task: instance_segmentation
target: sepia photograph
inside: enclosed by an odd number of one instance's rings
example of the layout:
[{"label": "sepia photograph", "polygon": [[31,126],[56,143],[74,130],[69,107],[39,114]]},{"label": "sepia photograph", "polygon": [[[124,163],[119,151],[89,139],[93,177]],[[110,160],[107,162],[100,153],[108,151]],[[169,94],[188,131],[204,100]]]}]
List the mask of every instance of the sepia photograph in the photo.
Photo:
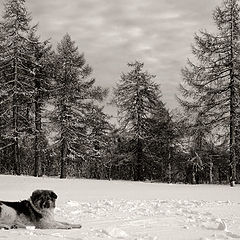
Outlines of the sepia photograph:
[{"label": "sepia photograph", "polygon": [[240,240],[240,0],[31,0],[0,0],[0,239],[13,240],[168,240]]}]

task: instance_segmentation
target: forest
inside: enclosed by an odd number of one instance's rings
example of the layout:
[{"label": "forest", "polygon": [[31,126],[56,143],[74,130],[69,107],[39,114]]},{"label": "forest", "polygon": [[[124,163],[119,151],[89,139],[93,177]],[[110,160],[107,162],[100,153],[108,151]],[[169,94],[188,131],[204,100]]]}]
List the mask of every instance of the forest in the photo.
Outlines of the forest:
[{"label": "forest", "polygon": [[[192,56],[182,68],[182,80],[177,97],[180,107],[172,110],[168,109],[162,99],[162,92],[157,80],[162,77],[153,75],[144,67],[144,63],[137,60],[127,63],[128,71],[120,75],[111,98],[108,90],[98,85],[92,75],[95,68],[87,63],[87,57],[68,33],[64,33],[61,41],[54,47],[49,40],[41,40],[37,25],[32,24],[32,16],[27,10],[25,0],[6,0],[0,26],[0,174],[31,175],[36,177],[47,176],[104,179],[119,179],[124,180],[198,184],[205,183],[214,183],[221,184],[228,183],[232,186],[240,180],[240,49],[240,6],[238,0],[224,0],[213,12],[212,16],[216,29],[213,33],[204,30],[195,34],[192,46]],[[118,124],[113,124],[111,117],[103,110],[108,98],[118,112]]]}]

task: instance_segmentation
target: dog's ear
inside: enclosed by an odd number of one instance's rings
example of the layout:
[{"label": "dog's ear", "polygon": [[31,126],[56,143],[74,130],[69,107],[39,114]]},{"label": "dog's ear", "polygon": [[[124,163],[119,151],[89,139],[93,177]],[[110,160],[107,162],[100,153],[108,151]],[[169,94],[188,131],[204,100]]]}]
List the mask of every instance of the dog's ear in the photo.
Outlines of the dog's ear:
[{"label": "dog's ear", "polygon": [[33,202],[41,196],[42,192],[42,190],[35,190],[32,194],[31,199]]},{"label": "dog's ear", "polygon": [[53,199],[57,199],[57,195],[52,191],[51,190],[50,195]]}]

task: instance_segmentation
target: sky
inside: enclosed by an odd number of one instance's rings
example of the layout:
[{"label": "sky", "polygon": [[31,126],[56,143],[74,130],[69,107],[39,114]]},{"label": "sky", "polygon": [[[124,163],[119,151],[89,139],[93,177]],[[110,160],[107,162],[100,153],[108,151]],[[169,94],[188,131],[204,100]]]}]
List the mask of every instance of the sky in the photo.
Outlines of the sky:
[{"label": "sky", "polygon": [[[67,0],[26,0],[26,5],[33,18],[33,23],[39,23],[39,35],[44,39],[50,38],[54,46],[58,43],[67,32],[77,44],[81,53],[83,52],[87,61],[93,68],[93,75],[96,79],[96,84],[112,89],[120,79],[121,73],[129,71],[127,63],[137,60],[145,63],[144,69],[149,71],[152,74],[156,75],[155,82],[160,84],[164,102],[170,110],[179,107],[175,97],[178,92],[178,86],[182,80],[181,75],[181,68],[185,66],[187,58],[191,56],[191,45],[193,41],[194,34],[205,29],[209,31],[214,31],[214,26],[212,18],[212,12],[221,2],[221,0]],[[116,114],[112,107],[107,106],[106,111],[111,114]],[[2,13],[4,0],[0,0],[0,7]]]}]

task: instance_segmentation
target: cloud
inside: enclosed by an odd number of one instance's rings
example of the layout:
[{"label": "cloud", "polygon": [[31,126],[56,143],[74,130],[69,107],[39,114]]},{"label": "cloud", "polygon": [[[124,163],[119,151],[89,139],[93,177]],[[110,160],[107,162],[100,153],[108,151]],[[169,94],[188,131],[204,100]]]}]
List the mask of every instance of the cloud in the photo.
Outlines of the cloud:
[{"label": "cloud", "polygon": [[84,52],[87,60],[93,67],[95,76],[98,84],[107,87],[113,87],[120,77],[120,73],[128,70],[126,64],[136,59],[146,62],[145,67],[151,73],[157,75],[156,81],[161,84],[164,99],[168,106],[172,107],[177,105],[174,99],[177,89],[177,87],[181,80],[180,70],[184,65],[191,52],[190,46],[193,41],[193,34],[200,29],[213,29],[213,22],[211,18],[212,11],[219,2],[218,0],[117,0],[70,0],[66,2],[65,0],[27,0],[28,9],[32,12],[34,22],[39,22],[39,31],[41,36],[45,39],[51,37],[53,43],[59,42],[65,33],[68,32],[79,47],[79,52]]},{"label": "cloud", "polygon": [[168,20],[175,19],[179,19],[181,15],[180,13],[174,12],[166,12],[158,16],[158,18],[159,20],[164,19]]}]

